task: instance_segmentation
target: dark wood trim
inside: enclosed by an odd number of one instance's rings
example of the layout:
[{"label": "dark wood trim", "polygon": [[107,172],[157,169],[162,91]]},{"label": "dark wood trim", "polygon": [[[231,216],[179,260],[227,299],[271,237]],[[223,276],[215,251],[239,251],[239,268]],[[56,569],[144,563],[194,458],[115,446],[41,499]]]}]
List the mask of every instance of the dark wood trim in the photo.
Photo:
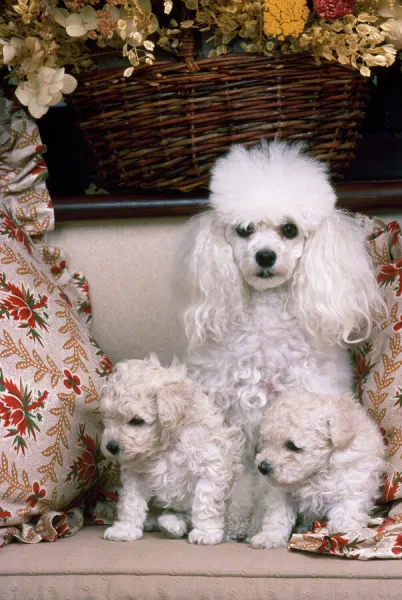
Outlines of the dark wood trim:
[{"label": "dark wood trim", "polygon": [[207,196],[193,197],[184,197],[167,195],[127,194],[96,195],[65,197],[59,196],[52,199],[54,207],[56,221],[100,219],[131,218],[177,216],[186,216],[194,214],[208,207]]},{"label": "dark wood trim", "polygon": [[338,198],[338,206],[353,211],[382,211],[402,209],[402,180],[390,181],[375,181],[357,182],[341,183],[336,186],[336,190]]},{"label": "dark wood trim", "polygon": [[[65,197],[53,197],[56,222],[96,219],[133,218],[150,217],[187,216],[198,213],[208,207],[207,194],[202,193],[189,195],[155,194],[148,194],[144,193],[127,193]],[[340,183],[336,187],[339,200],[337,206],[354,211],[373,211],[402,209],[402,180],[395,181],[375,181]]]}]

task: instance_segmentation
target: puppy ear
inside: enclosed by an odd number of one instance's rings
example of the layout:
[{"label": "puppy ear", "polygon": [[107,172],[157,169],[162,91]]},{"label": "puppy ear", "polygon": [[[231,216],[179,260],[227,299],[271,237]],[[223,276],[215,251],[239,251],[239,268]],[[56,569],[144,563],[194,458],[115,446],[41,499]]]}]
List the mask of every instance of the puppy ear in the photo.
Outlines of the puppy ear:
[{"label": "puppy ear", "polygon": [[154,352],[150,352],[150,353],[147,360],[153,366],[157,367],[161,367],[161,364],[158,355]]},{"label": "puppy ear", "polygon": [[115,363],[111,371],[106,380],[110,385],[115,385],[121,382],[121,381],[127,374],[129,370],[128,364],[129,360],[122,360],[116,363]]},{"label": "puppy ear", "polygon": [[218,342],[232,324],[240,320],[244,314],[244,284],[238,268],[234,261],[232,249],[225,239],[225,225],[218,220],[214,209],[191,219],[186,226],[183,239],[176,256],[174,281],[178,304],[181,308],[185,331],[190,348],[202,344],[208,336]]},{"label": "puppy ear", "polygon": [[192,396],[192,390],[190,385],[184,381],[183,381],[166,384],[157,391],[157,402],[159,417],[162,426],[168,429],[174,429],[184,417],[186,409]]},{"label": "puppy ear", "polygon": [[365,244],[365,232],[358,220],[347,213],[336,210],[330,216],[323,220],[319,228],[307,241],[293,279],[292,288],[295,315],[300,319],[308,331],[314,336],[327,343],[355,343],[367,338],[371,333],[373,313],[384,311],[384,305]]},{"label": "puppy ear", "polygon": [[333,411],[329,421],[330,437],[334,448],[339,450],[346,449],[352,442],[356,433],[356,420],[355,418],[357,410],[356,401],[348,397],[341,397],[338,401],[333,404]]}]

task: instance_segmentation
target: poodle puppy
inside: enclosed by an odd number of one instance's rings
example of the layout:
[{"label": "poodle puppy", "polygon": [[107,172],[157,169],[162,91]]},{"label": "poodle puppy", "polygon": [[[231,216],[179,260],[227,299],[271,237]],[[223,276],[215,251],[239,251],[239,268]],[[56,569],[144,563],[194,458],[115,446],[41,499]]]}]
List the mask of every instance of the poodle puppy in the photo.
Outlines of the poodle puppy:
[{"label": "poodle puppy", "polygon": [[175,283],[182,320],[189,347],[186,360],[191,374],[222,410],[229,425],[238,425],[244,436],[244,463],[248,466],[232,495],[230,519],[234,537],[241,537],[252,506],[250,477],[263,409],[280,393],[292,387],[298,390],[339,396],[352,390],[352,370],[346,345],[366,338],[370,333],[375,313],[383,312],[383,305],[365,243],[365,233],[359,221],[347,213],[335,208],[336,197],[325,165],[305,154],[302,145],[275,141],[271,143],[264,142],[250,149],[237,145],[216,163],[212,171],[210,204],[212,209],[189,220],[176,258]]},{"label": "poodle puppy", "polygon": [[154,354],[145,360],[126,360],[117,364],[102,390],[101,405],[105,427],[102,439],[102,448],[105,454],[115,456],[121,465],[121,492],[117,508],[118,520],[105,531],[105,539],[120,541],[133,541],[142,537],[144,524],[147,531],[151,524],[145,524],[150,499],[157,506],[173,511],[161,515],[157,521],[159,528],[174,537],[182,537],[187,531],[187,523],[191,522],[193,528],[189,534],[189,542],[201,544],[217,544],[223,540],[225,502],[229,494],[236,469],[236,457],[240,455],[241,444],[237,443],[236,430],[225,426],[222,415],[216,410],[211,400],[186,374],[186,368],[176,358],[169,368],[162,367]]},{"label": "poodle puppy", "polygon": [[270,548],[287,545],[297,514],[302,513],[304,520],[310,522],[326,516],[330,532],[354,532],[368,525],[368,514],[378,494],[381,476],[384,466],[384,444],[378,428],[362,407],[349,395],[337,398],[310,393],[300,393],[296,390],[283,393],[265,410],[261,424],[261,436],[255,462],[263,477],[259,496],[261,504],[260,531],[250,540],[253,548]]}]

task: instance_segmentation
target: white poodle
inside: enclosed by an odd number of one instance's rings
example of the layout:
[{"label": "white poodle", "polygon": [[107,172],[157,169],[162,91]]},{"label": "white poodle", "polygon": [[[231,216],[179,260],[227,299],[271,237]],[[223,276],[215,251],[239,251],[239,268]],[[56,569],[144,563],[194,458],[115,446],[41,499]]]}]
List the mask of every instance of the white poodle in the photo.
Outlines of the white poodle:
[{"label": "white poodle", "polygon": [[289,391],[282,394],[265,410],[261,425],[261,434],[258,451],[255,462],[263,476],[259,497],[262,504],[262,521],[258,527],[259,533],[252,538],[251,543],[254,548],[270,548],[287,545],[297,514],[302,513],[304,520],[309,522],[326,517],[328,529],[332,532],[356,532],[367,525],[369,511],[373,506],[379,490],[381,475],[384,468],[384,444],[378,428],[362,407],[351,396],[335,397]]},{"label": "white poodle", "polygon": [[[372,315],[384,309],[365,244],[365,234],[358,220],[346,213],[335,209],[336,198],[325,166],[303,153],[302,145],[276,141],[269,144],[264,142],[250,150],[238,145],[217,162],[212,172],[210,205],[212,209],[190,220],[176,259],[176,287],[189,348],[187,360],[192,374],[202,385],[205,392],[213,394],[228,423],[240,426],[245,436],[245,460],[250,465],[245,477],[250,478],[263,407],[279,393],[290,388],[339,396],[352,390],[352,370],[346,345],[368,337],[372,324]],[[245,524],[251,505],[250,491],[252,484],[245,479],[233,494],[231,516],[234,538],[243,536]]]},{"label": "white poodle", "polygon": [[118,519],[104,534],[105,539],[120,541],[133,541],[142,537],[149,502],[152,498],[155,505],[177,511],[160,515],[157,525],[171,536],[182,537],[187,531],[187,522],[191,522],[193,528],[189,535],[189,542],[201,544],[218,544],[223,538],[225,505],[236,471],[240,465],[241,444],[237,441],[236,428],[225,427],[222,415],[216,410],[212,402],[186,374],[186,367],[175,360],[170,368],[163,368],[154,354],[146,360],[126,360],[117,364],[102,390],[101,405],[105,427],[102,439],[102,448],[106,455],[114,455],[121,464],[121,489],[117,509]]}]

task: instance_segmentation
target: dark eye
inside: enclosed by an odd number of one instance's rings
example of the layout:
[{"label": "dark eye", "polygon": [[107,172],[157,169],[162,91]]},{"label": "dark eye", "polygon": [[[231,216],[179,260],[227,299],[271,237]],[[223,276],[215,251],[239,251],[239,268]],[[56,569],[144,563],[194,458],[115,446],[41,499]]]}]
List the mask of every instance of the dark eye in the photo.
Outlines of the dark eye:
[{"label": "dark eye", "polygon": [[288,440],[285,445],[286,449],[292,452],[302,452],[302,448],[298,447],[290,440]]},{"label": "dark eye", "polygon": [[139,426],[144,424],[145,422],[144,420],[138,417],[134,417],[134,418],[130,420],[128,424],[134,426]]},{"label": "dark eye", "polygon": [[288,239],[291,239],[295,238],[298,234],[298,229],[296,225],[292,223],[286,223],[281,227],[281,231],[284,237]]},{"label": "dark eye", "polygon": [[240,225],[236,227],[236,231],[239,236],[243,238],[246,238],[251,236],[255,231],[254,226],[250,224],[246,226]]}]

